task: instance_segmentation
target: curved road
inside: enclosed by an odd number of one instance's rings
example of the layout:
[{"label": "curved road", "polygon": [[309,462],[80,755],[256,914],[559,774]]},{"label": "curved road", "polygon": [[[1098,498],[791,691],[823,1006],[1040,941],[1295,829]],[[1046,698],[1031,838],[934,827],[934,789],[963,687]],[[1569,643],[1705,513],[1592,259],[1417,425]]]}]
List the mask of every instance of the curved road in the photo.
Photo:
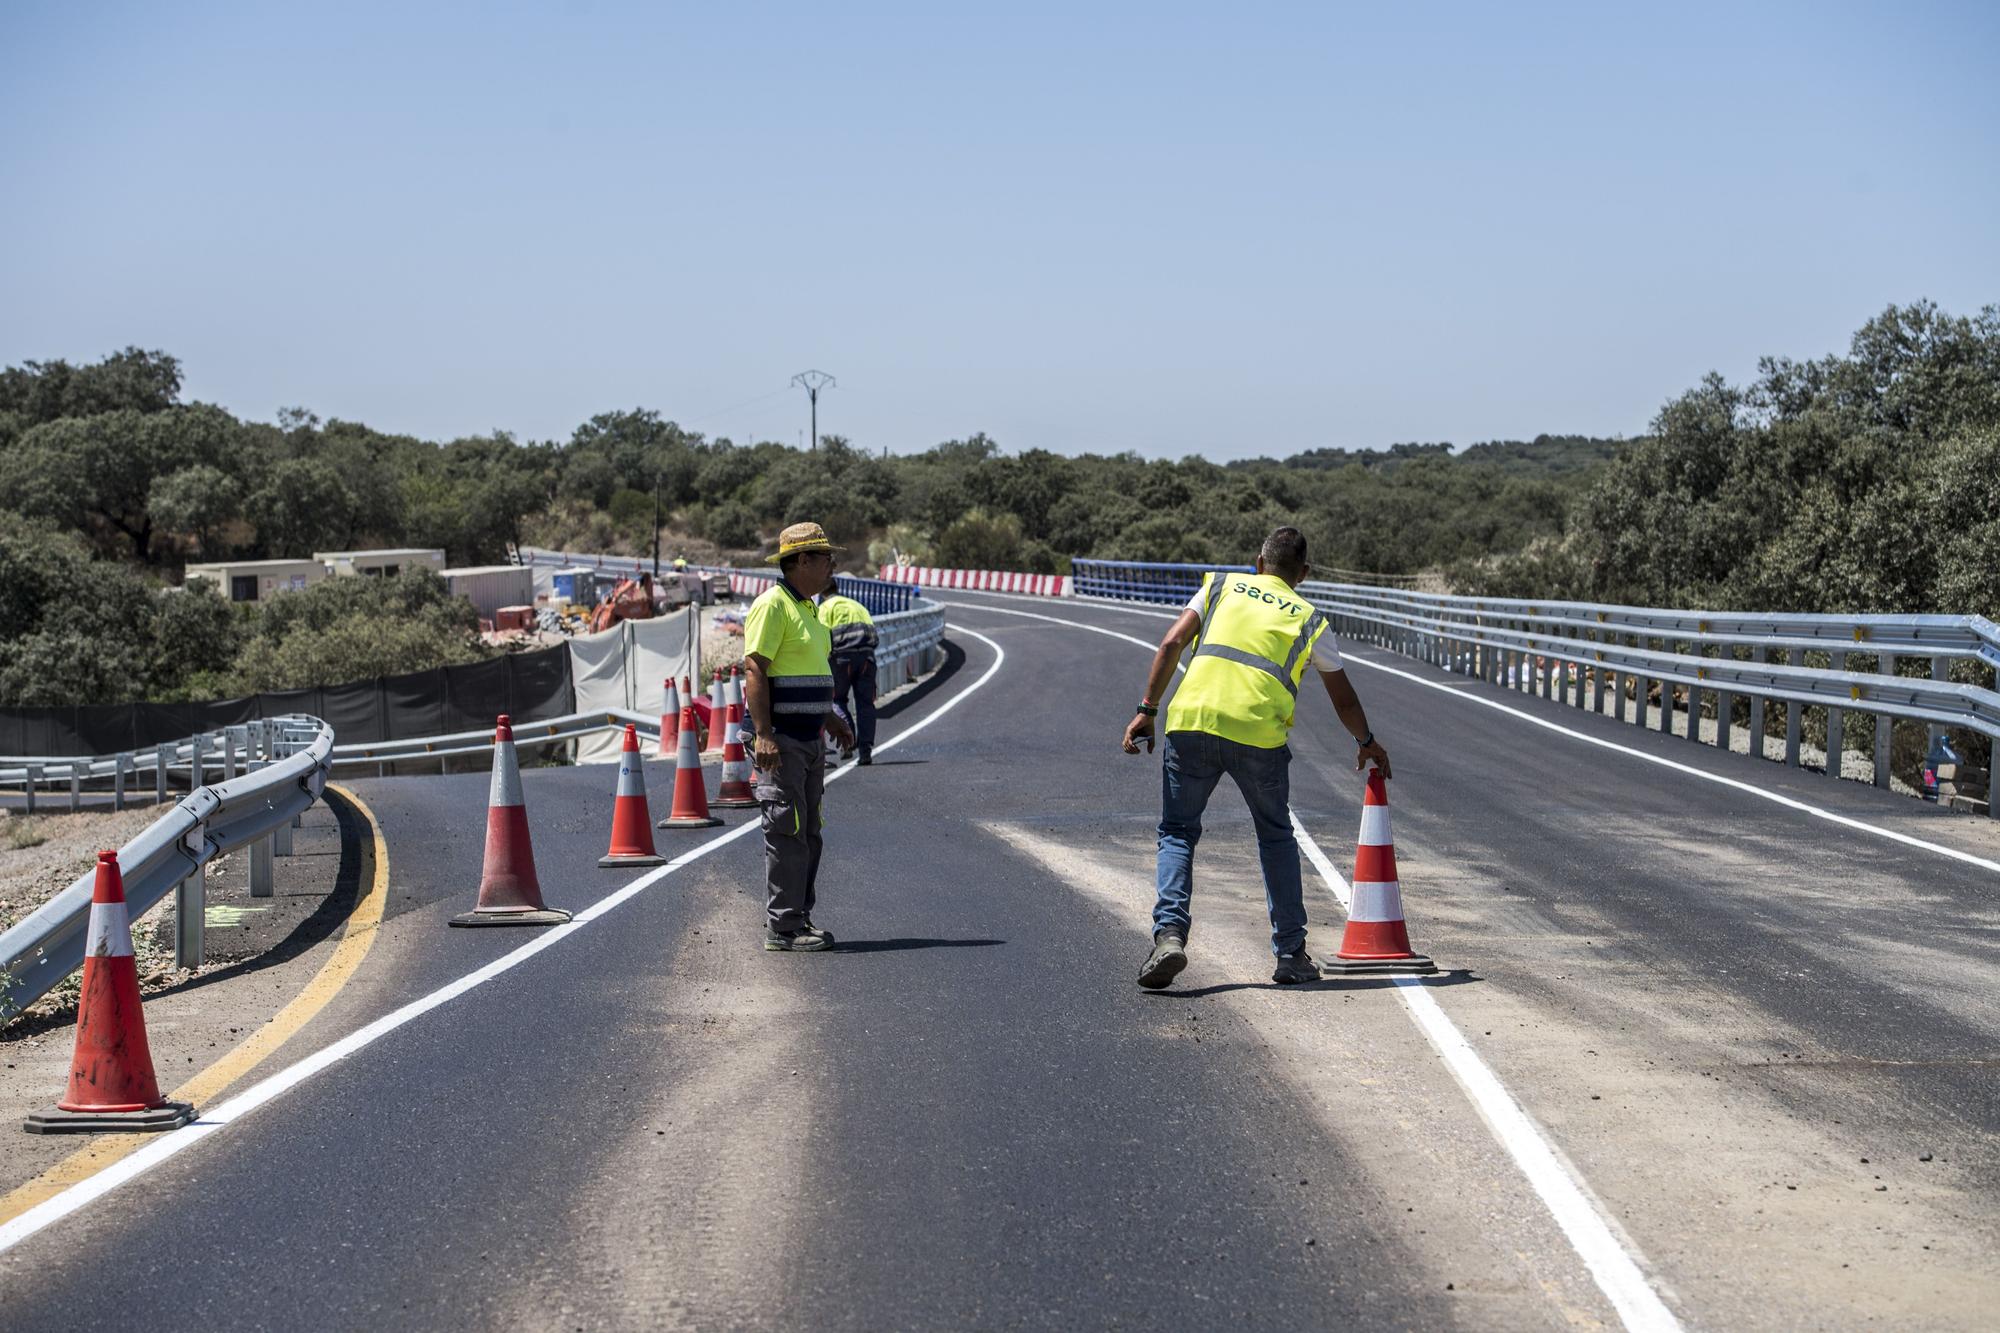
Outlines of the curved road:
[{"label": "curved road", "polygon": [[[1275,989],[1248,817],[1225,783],[1198,858],[1193,964],[1169,993],[1140,992],[1159,773],[1115,748],[1163,618],[1111,607],[954,594],[952,668],[886,720],[880,760],[831,786],[820,921],[843,940],[827,957],[760,952],[761,846],[739,811],[722,830],[661,834],[667,854],[714,848],[668,874],[597,870],[609,821],[609,769],[534,769],[524,775],[540,871],[551,903],[580,910],[645,885],[521,958],[528,932],[447,930],[476,885],[486,785],[483,775],[355,783],[382,820],[393,866],[388,921],[361,975],[262,1075],[352,1037],[356,1049],[0,1255],[0,1306],[11,1329],[109,1325],[136,1317],[225,1328],[402,1326],[1251,1327],[1983,1327],[2000,1293],[2000,978],[1994,946],[2000,874],[1703,781],[1702,772],[1761,782],[1837,814],[1993,859],[1991,838],[1969,821],[1480,686],[1366,649],[1349,669],[1397,766],[1390,798],[1412,934],[1447,972],[1411,990],[1382,978]],[[1294,810],[1336,868],[1351,860],[1361,787],[1324,697],[1306,699],[1295,739]],[[1523,1172],[1536,1143],[1591,1220],[1602,1251]],[[1315,951],[1332,952],[1342,919],[1334,893],[1307,873]],[[1533,725],[1533,716],[1631,750],[1609,749]],[[647,765],[656,806],[670,794],[671,767]]]}]

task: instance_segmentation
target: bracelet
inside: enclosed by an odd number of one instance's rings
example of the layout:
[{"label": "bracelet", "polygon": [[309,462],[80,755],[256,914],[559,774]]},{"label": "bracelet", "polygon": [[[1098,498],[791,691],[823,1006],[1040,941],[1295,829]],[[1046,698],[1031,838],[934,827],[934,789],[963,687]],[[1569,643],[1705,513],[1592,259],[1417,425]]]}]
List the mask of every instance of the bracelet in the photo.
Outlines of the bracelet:
[{"label": "bracelet", "polygon": [[1137,713],[1149,717],[1155,717],[1158,713],[1158,707],[1147,702],[1143,702],[1137,706]]},{"label": "bracelet", "polygon": [[1376,741],[1372,730],[1357,741],[1357,747],[1363,749],[1367,748]]}]

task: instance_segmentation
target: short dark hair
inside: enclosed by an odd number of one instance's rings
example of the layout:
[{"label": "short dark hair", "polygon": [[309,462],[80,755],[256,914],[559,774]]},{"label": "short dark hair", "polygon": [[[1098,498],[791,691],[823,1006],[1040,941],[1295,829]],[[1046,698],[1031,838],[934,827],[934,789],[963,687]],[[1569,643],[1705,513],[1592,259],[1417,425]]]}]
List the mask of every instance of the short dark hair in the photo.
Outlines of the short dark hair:
[{"label": "short dark hair", "polygon": [[1268,571],[1292,581],[1302,578],[1307,568],[1307,542],[1300,530],[1291,526],[1281,526],[1273,531],[1264,541],[1260,553]]}]

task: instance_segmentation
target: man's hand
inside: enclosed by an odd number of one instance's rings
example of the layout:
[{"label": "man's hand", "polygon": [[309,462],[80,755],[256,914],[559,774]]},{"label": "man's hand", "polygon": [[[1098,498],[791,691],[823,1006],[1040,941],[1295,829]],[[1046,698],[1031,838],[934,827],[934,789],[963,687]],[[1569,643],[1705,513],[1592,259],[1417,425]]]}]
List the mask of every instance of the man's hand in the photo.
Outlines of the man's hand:
[{"label": "man's hand", "polygon": [[1356,771],[1361,771],[1372,760],[1386,781],[1392,777],[1388,753],[1377,740],[1359,749],[1357,754]]},{"label": "man's hand", "polygon": [[1138,742],[1143,738],[1147,754],[1153,752],[1155,743],[1155,722],[1153,717],[1143,713],[1136,713],[1124,734],[1122,746],[1125,753],[1136,754],[1140,752]]},{"label": "man's hand", "polygon": [[780,751],[775,735],[759,733],[753,742],[753,763],[756,768],[764,770],[772,770],[778,767],[780,760]]},{"label": "man's hand", "polygon": [[841,749],[853,748],[855,742],[855,737],[850,727],[836,715],[828,718],[825,728]]}]

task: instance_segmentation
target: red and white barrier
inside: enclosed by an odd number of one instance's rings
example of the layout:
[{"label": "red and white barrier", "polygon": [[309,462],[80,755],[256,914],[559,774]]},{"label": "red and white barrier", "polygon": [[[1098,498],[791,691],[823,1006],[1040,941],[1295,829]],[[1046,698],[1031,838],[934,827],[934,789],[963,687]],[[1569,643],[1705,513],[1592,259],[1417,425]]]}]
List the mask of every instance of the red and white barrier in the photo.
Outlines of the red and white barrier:
[{"label": "red and white barrier", "polygon": [[883,567],[880,577],[884,580],[938,588],[1015,593],[1033,596],[1065,597],[1073,595],[1070,576],[1032,574],[1013,571],[946,569],[908,565],[890,565]]}]

